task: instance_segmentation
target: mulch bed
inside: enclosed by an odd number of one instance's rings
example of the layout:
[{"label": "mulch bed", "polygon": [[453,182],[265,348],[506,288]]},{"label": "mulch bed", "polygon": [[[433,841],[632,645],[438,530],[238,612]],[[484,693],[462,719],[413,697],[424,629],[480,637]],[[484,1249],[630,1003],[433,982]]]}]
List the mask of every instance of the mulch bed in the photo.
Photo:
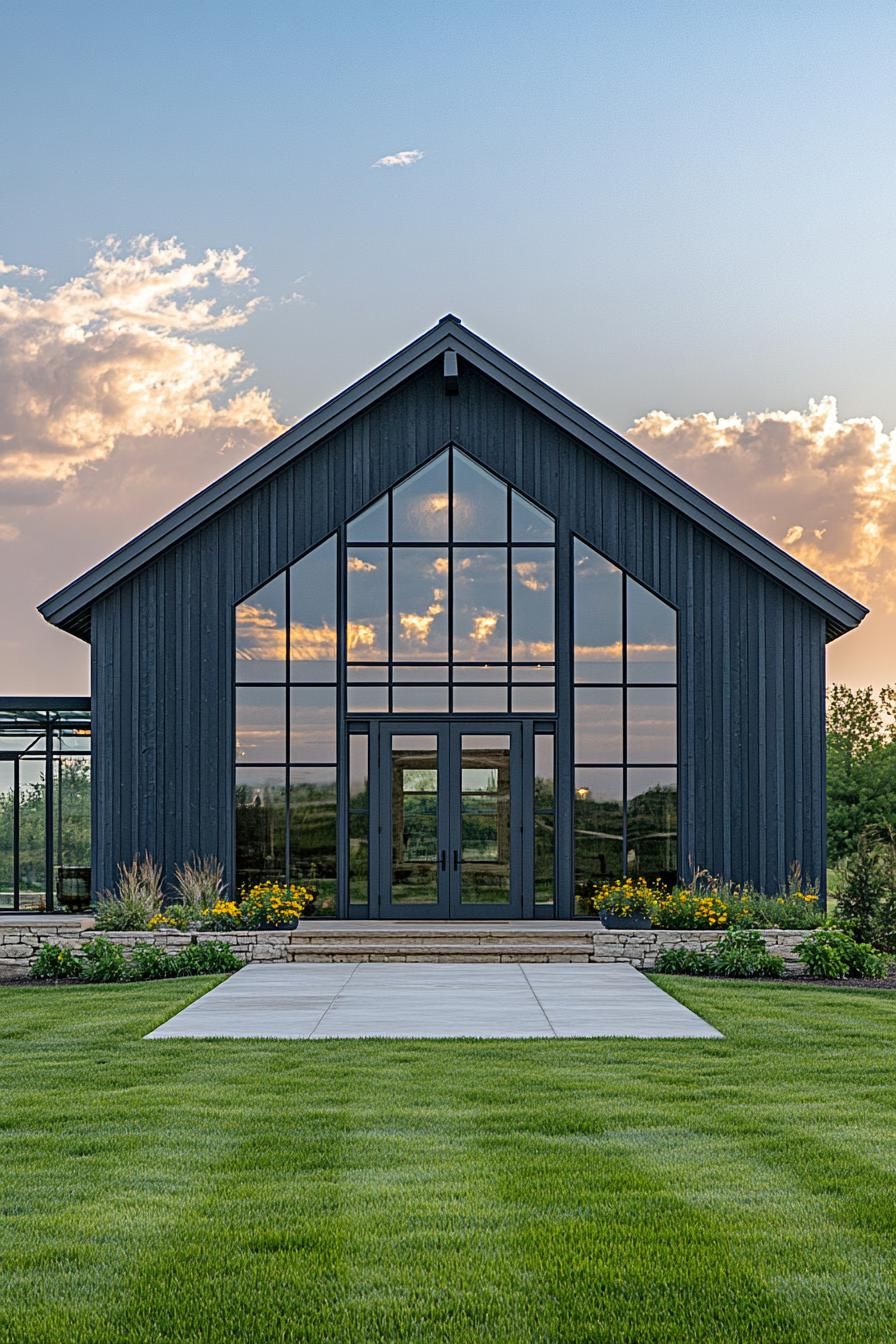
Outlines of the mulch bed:
[{"label": "mulch bed", "polygon": [[786,982],[811,986],[862,989],[875,989],[896,990],[896,974],[891,974],[881,979],[858,978],[834,979],[822,979],[799,975],[789,975],[785,977]]}]

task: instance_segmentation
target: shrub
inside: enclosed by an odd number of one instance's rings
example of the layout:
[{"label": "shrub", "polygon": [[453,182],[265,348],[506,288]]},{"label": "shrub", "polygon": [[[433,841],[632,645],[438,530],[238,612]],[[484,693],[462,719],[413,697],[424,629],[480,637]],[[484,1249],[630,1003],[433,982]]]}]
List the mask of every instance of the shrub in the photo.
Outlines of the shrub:
[{"label": "shrub", "polygon": [[871,939],[877,930],[882,902],[888,894],[886,865],[879,834],[871,828],[866,827],[859,836],[855,853],[846,862],[842,889],[838,899],[838,918],[848,925],[855,938],[864,941]]},{"label": "shrub", "polygon": [[783,975],[784,965],[783,959],[769,953],[761,936],[756,930],[738,928],[728,932],[711,951],[709,955],[712,964],[711,975],[741,978],[779,978]]},{"label": "shrub", "polygon": [[748,929],[734,929],[725,934],[713,948],[705,953],[684,948],[664,949],[657,958],[655,970],[666,973],[719,976],[735,978],[780,978],[783,974],[784,964],[782,959],[769,953],[759,933]]},{"label": "shrub", "polygon": [[130,865],[119,864],[118,879],[114,890],[100,893],[97,903],[96,927],[103,930],[136,931],[148,929],[151,918],[160,912],[163,898],[162,874],[161,869],[146,853],[142,859],[134,858]]},{"label": "shrub", "polygon": [[42,946],[29,971],[30,978],[39,979],[78,978],[80,970],[80,964],[78,958],[70,949],[51,943],[47,943]]},{"label": "shrub", "polygon": [[797,952],[809,975],[818,978],[841,979],[851,976],[877,979],[886,977],[888,970],[888,958],[865,942],[859,942],[844,930],[827,927],[815,931],[797,947]]},{"label": "shrub", "polygon": [[163,949],[152,944],[143,943],[135,945],[127,966],[127,978],[133,980],[161,979],[177,975],[176,958],[166,953]]},{"label": "shrub", "polygon": [[710,954],[686,948],[675,947],[663,949],[658,955],[656,962],[656,970],[663,973],[676,974],[705,975],[711,974]]},{"label": "shrub", "polygon": [[191,975],[229,973],[240,969],[243,963],[235,955],[228,944],[220,940],[212,940],[192,944],[170,959],[176,963],[175,975]]},{"label": "shrub", "polygon": [[121,948],[102,938],[91,939],[84,947],[79,962],[79,974],[81,979],[93,983],[102,983],[119,982],[128,978],[127,963]]}]

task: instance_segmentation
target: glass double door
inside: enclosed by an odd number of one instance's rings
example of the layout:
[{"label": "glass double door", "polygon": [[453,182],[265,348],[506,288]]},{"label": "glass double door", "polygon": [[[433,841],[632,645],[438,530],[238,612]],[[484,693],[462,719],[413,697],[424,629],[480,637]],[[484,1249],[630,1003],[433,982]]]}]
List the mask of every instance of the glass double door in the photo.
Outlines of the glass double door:
[{"label": "glass double door", "polygon": [[521,914],[519,860],[522,819],[520,791],[522,746],[521,723],[403,723],[392,720],[380,723],[379,915],[388,918],[519,918]]}]

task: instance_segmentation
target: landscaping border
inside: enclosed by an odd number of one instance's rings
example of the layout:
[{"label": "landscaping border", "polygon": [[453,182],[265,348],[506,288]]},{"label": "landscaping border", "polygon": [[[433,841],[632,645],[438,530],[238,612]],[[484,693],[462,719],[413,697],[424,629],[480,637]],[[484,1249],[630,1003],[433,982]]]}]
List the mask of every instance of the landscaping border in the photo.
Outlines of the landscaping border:
[{"label": "landscaping border", "polygon": [[[227,943],[241,960],[249,962],[288,961],[289,931],[255,931],[184,933],[170,930],[149,932],[97,932],[90,916],[1,916],[0,921],[0,981],[25,977],[44,943],[53,943],[77,952],[95,937],[102,936],[127,951],[139,944],[150,943],[173,955],[194,941],[218,940]],[[624,962],[643,970],[653,970],[659,953],[666,948],[681,947],[705,952],[718,942],[726,930],[606,929],[597,925],[592,929],[593,949],[590,960],[596,963]],[[794,948],[807,936],[809,930],[759,929],[769,952],[784,959],[785,975],[799,974],[803,969]]]}]

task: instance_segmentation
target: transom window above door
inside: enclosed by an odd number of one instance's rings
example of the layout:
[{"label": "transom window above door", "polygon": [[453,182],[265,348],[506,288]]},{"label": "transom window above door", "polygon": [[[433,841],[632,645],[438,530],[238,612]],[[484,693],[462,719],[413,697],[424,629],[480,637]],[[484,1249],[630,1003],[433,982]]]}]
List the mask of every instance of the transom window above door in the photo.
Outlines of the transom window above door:
[{"label": "transom window above door", "polygon": [[555,520],[460,451],[450,448],[416,471],[346,525],[346,590],[345,607],[346,707],[348,714],[417,713],[553,713],[555,706]]}]

